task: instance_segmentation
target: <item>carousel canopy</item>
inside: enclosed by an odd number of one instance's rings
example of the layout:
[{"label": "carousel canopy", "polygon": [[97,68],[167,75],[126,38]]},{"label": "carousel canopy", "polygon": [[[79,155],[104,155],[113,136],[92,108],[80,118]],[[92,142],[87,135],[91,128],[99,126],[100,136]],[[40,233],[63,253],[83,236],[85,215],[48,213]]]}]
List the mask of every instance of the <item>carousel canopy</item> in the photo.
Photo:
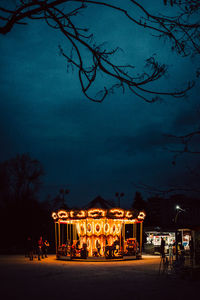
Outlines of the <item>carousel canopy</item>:
[{"label": "carousel canopy", "polygon": [[97,196],[94,200],[90,201],[90,202],[82,208],[87,209],[94,208],[107,209],[112,208],[114,206],[112,202],[111,204],[111,202],[104,199],[100,196]]},{"label": "carousel canopy", "polygon": [[144,220],[145,216],[145,212],[132,209],[133,210],[126,210],[119,208],[111,208],[107,209],[97,208],[93,207],[95,208],[90,208],[86,210],[80,209],[82,210],[58,210],[57,212],[53,212],[52,214],[52,218],[56,221],[73,220],[77,220],[90,218],[95,219],[100,219],[105,218],[109,219],[128,220],[133,220],[136,222],[141,222]]}]

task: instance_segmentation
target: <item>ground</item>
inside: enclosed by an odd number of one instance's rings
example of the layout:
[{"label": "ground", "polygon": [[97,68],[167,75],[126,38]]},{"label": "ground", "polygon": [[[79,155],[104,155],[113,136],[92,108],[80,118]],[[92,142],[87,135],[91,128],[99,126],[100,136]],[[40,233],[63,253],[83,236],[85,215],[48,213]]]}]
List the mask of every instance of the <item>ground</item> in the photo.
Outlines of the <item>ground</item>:
[{"label": "ground", "polygon": [[114,262],[90,262],[64,261],[56,260],[55,254],[48,257],[39,262],[35,257],[31,262],[26,257],[18,255],[14,256],[1,256],[0,258],[0,294],[2,300],[13,299],[46,299],[95,299],[115,299],[134,299],[138,300],[147,299],[188,299],[199,294],[199,281],[178,278],[171,274],[159,274],[159,270],[160,258],[153,256],[143,256],[142,260]]}]

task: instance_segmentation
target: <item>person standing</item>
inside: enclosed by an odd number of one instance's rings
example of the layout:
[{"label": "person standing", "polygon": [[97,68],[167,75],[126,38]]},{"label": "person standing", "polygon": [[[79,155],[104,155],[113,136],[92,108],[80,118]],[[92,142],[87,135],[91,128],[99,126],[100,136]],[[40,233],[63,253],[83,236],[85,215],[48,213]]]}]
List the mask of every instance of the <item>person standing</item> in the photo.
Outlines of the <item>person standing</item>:
[{"label": "person standing", "polygon": [[172,265],[173,259],[173,246],[170,242],[169,247],[169,261],[170,265]]},{"label": "person standing", "polygon": [[47,255],[48,251],[49,243],[46,239],[43,244],[43,253],[47,259],[48,256]]},{"label": "person standing", "polygon": [[161,237],[161,244],[160,251],[162,258],[165,258],[165,239],[164,241],[163,237]]},{"label": "person standing", "polygon": [[43,260],[44,257],[43,254],[43,243],[42,236],[41,236],[38,241],[38,260],[41,260],[41,256]]},{"label": "person standing", "polygon": [[189,246],[190,250],[189,248],[190,254],[190,261],[193,265],[194,251],[194,242],[192,237],[191,240],[189,242]]}]

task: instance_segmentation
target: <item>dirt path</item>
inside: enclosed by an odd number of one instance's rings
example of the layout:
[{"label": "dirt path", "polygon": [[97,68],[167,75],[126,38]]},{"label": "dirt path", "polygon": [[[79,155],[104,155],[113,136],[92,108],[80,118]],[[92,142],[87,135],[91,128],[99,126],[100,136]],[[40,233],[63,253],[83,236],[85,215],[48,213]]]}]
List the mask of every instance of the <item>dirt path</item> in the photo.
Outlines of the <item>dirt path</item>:
[{"label": "dirt path", "polygon": [[11,299],[36,299],[34,300],[43,299],[47,300],[50,299],[95,299],[115,299],[155,299],[177,299],[177,295],[180,299],[189,299],[199,291],[199,282],[194,282],[175,278],[172,276],[160,275],[158,274],[160,258],[148,256],[141,260],[135,261],[109,262],[69,262],[56,260],[54,255],[50,255],[49,257],[41,261],[36,260],[30,261],[22,256],[0,256],[0,279],[2,300]]}]

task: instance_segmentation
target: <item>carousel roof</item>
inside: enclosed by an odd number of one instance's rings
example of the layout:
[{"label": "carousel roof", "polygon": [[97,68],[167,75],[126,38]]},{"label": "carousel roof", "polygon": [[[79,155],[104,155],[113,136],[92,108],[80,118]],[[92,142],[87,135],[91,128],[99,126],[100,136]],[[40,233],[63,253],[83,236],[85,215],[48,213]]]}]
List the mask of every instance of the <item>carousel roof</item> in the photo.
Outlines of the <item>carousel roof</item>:
[{"label": "carousel roof", "polygon": [[97,196],[96,198],[91,201],[85,206],[84,207],[85,209],[96,208],[104,209],[108,209],[113,207],[113,204],[110,204],[112,203],[104,199],[100,196]]}]

